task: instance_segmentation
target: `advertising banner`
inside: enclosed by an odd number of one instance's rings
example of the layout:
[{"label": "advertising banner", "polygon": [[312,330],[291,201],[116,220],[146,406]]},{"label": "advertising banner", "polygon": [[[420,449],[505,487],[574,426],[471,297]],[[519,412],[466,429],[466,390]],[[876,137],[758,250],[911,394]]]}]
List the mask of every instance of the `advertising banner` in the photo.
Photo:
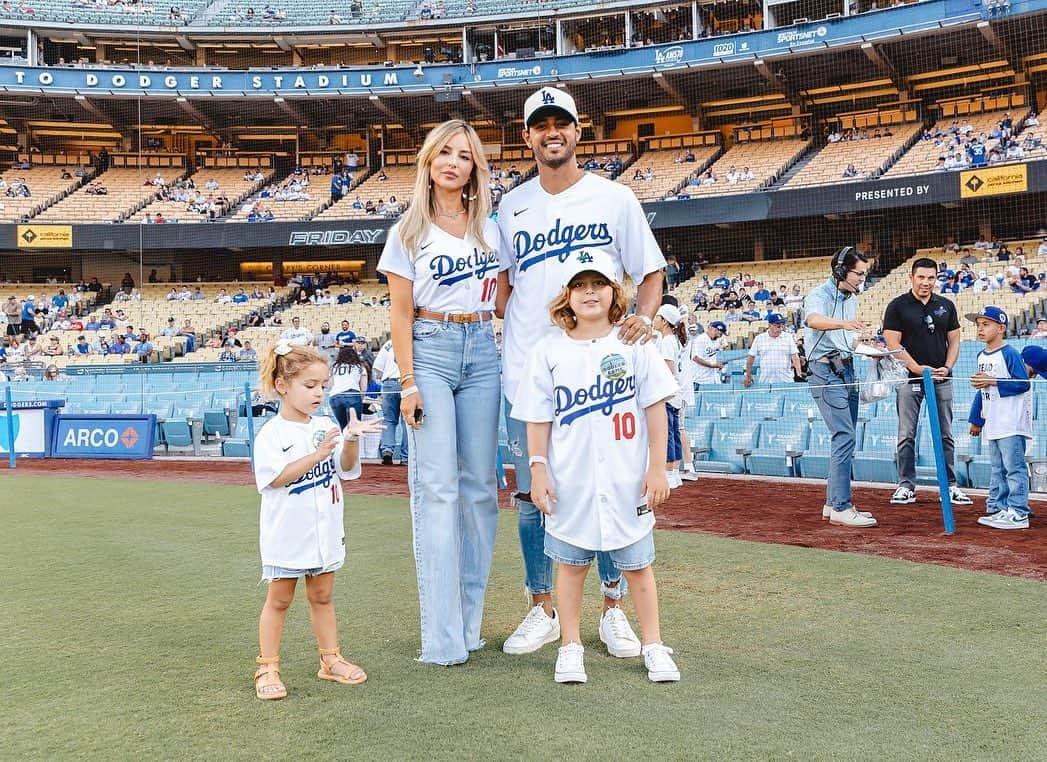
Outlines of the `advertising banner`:
[{"label": "advertising banner", "polygon": [[59,458],[104,459],[148,459],[152,457],[155,440],[156,415],[88,415],[70,414],[56,416],[52,439],[52,457]]}]

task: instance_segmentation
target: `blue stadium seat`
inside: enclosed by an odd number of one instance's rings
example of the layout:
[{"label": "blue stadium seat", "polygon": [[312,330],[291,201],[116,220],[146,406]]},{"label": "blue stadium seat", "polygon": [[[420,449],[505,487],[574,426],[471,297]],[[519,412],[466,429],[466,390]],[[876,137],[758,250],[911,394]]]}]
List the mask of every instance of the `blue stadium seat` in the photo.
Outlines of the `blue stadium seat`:
[{"label": "blue stadium seat", "polygon": [[[808,478],[827,478],[831,451],[831,435],[822,418],[818,417],[811,422],[807,449],[798,462],[798,470],[801,477]],[[860,446],[864,433],[865,424],[859,421],[856,426],[856,444]]]},{"label": "blue stadium seat", "polygon": [[896,456],[897,446],[897,422],[893,419],[877,419],[866,424],[853,463],[853,475],[856,480],[861,481],[896,483],[898,479]]},{"label": "blue stadium seat", "polygon": [[249,458],[251,454],[250,450],[250,446],[247,440],[243,439],[227,439],[222,442],[222,455],[225,457],[238,457]]},{"label": "blue stadium seat", "polygon": [[[967,425],[955,420],[953,439],[955,446],[955,469],[957,481],[961,486],[969,486],[968,462],[981,454],[981,441],[979,437],[972,437],[968,432]],[[930,426],[922,423],[918,430],[916,470],[918,483],[937,485],[937,472],[935,462],[934,447],[930,434]]]},{"label": "blue stadium seat", "polygon": [[702,457],[694,462],[696,470],[705,472],[745,474],[746,453],[738,453],[739,449],[750,452],[756,447],[760,426],[758,422],[744,421],[736,418],[717,421],[713,422],[710,444],[707,451],[697,453]]},{"label": "blue stadium seat", "polygon": [[781,417],[784,405],[784,398],[771,392],[763,394],[747,393],[742,395],[741,410],[742,417],[751,420],[773,420]]},{"label": "blue stadium seat", "polygon": [[739,394],[735,391],[717,385],[713,387],[714,391],[708,386],[700,388],[696,395],[696,402],[698,409],[698,415],[704,418],[732,418],[738,416],[741,402]]},{"label": "blue stadium seat", "polygon": [[761,424],[757,447],[748,458],[749,472],[754,474],[789,477],[794,476],[797,459],[792,453],[805,451],[808,447],[810,427],[806,422],[798,422],[794,420],[780,420],[778,421],[767,421]]},{"label": "blue stadium seat", "polygon": [[164,447],[166,452],[172,447],[192,449],[194,455],[200,455],[201,426],[199,421],[194,422],[184,417],[176,417],[163,421],[160,425]]}]

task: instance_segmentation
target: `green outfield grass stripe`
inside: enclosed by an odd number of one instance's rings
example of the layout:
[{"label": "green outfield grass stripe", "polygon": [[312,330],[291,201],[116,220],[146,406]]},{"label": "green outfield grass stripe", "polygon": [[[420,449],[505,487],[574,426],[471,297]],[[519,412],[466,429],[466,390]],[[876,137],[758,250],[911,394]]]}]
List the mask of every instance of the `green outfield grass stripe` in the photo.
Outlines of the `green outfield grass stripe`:
[{"label": "green outfield grass stripe", "polygon": [[679,685],[649,685],[639,659],[619,660],[603,655],[597,635],[599,592],[594,578],[588,584],[583,626],[589,685],[555,686],[553,646],[526,657],[503,656],[499,646],[526,610],[514,515],[502,513],[484,628],[489,647],[460,668],[416,665],[418,613],[406,499],[349,496],[347,507],[348,561],[335,586],[343,647],[371,676],[355,689],[317,681],[315,645],[301,594],[290,613],[281,656],[289,699],[264,705],[254,699],[252,685],[258,613],[264,597],[257,551],[258,495],[252,488],[6,475],[0,481],[7,583],[0,594],[5,758],[289,758],[461,759],[466,758],[821,758],[1032,759],[1047,749],[1047,710],[1043,678],[1047,671],[1047,586],[1039,582],[881,558],[670,532],[657,533],[663,632],[684,673]]}]

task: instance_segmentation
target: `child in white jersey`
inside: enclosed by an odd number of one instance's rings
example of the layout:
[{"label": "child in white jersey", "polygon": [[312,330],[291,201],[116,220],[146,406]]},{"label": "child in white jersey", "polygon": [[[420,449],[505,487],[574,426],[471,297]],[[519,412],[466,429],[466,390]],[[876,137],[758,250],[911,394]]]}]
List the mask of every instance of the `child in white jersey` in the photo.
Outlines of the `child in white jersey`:
[{"label": "child in white jersey", "polygon": [[668,496],[669,488],[665,473],[666,427],[664,400],[678,392],[678,386],[653,344],[624,344],[614,326],[625,313],[626,300],[609,257],[598,251],[581,251],[563,265],[564,288],[551,305],[551,319],[564,330],[533,348],[512,414],[526,423],[531,469],[531,494],[536,506],[546,515],[545,554],[560,565],[556,583],[562,639],[555,670],[557,683],[586,683],[579,622],[584,580],[597,551],[607,551],[616,567],[624,573],[632,591],[642,631],[642,650],[650,681],[679,681],[679,671],[661,640],[654,573],[653,510]]},{"label": "child in white jersey", "polygon": [[304,578],[313,628],[319,644],[320,661],[319,678],[345,684],[358,684],[367,680],[364,670],[342,658],[338,644],[337,627],[332,599],[333,572],[342,566],[345,555],[341,479],[357,479],[360,475],[358,436],[382,429],[379,423],[358,421],[353,410],[343,432],[327,417],[312,417],[321,405],[329,375],[327,359],[315,349],[282,341],[264,351],[260,364],[260,387],[265,396],[280,396],[280,412],[260,429],[254,444],[254,467],[257,488],[261,495],[260,546],[264,579],[270,584],[259,622],[260,653],[255,677],[256,697],[263,700],[282,699],[287,692],[279,673],[279,648],[286,613],[293,599],[298,579]]},{"label": "child in white jersey", "polygon": [[1032,393],[1027,368],[1018,351],[1005,343],[1004,338],[1009,322],[1006,312],[998,307],[987,306],[977,313],[970,313],[965,316],[977,324],[977,338],[985,343],[985,349],[977,356],[978,370],[971,378],[971,383],[977,390],[969,418],[971,435],[982,435],[989,452],[992,467],[989,499],[987,503],[988,514],[977,519],[980,525],[998,529],[1027,529],[1029,525],[1029,479],[1025,457],[1027,440],[1032,437]]},{"label": "child in white jersey", "polygon": [[667,477],[671,488],[682,487],[682,480],[678,470],[682,457],[682,442],[680,426],[680,417],[684,399],[680,380],[684,346],[688,343],[685,325],[682,320],[679,308],[670,304],[663,304],[657,312],[653,326],[656,334],[660,337],[657,341],[658,350],[677,385],[677,392],[665,401],[668,422],[667,443]]}]

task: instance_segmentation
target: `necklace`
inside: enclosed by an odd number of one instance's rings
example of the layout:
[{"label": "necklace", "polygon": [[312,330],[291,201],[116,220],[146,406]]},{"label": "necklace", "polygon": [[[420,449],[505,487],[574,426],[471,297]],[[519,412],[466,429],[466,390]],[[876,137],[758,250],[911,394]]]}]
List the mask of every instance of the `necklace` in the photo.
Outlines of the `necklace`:
[{"label": "necklace", "polygon": [[437,217],[451,218],[452,219],[466,213],[467,210],[463,208],[463,209],[457,211],[451,212],[444,212],[437,209]]}]

